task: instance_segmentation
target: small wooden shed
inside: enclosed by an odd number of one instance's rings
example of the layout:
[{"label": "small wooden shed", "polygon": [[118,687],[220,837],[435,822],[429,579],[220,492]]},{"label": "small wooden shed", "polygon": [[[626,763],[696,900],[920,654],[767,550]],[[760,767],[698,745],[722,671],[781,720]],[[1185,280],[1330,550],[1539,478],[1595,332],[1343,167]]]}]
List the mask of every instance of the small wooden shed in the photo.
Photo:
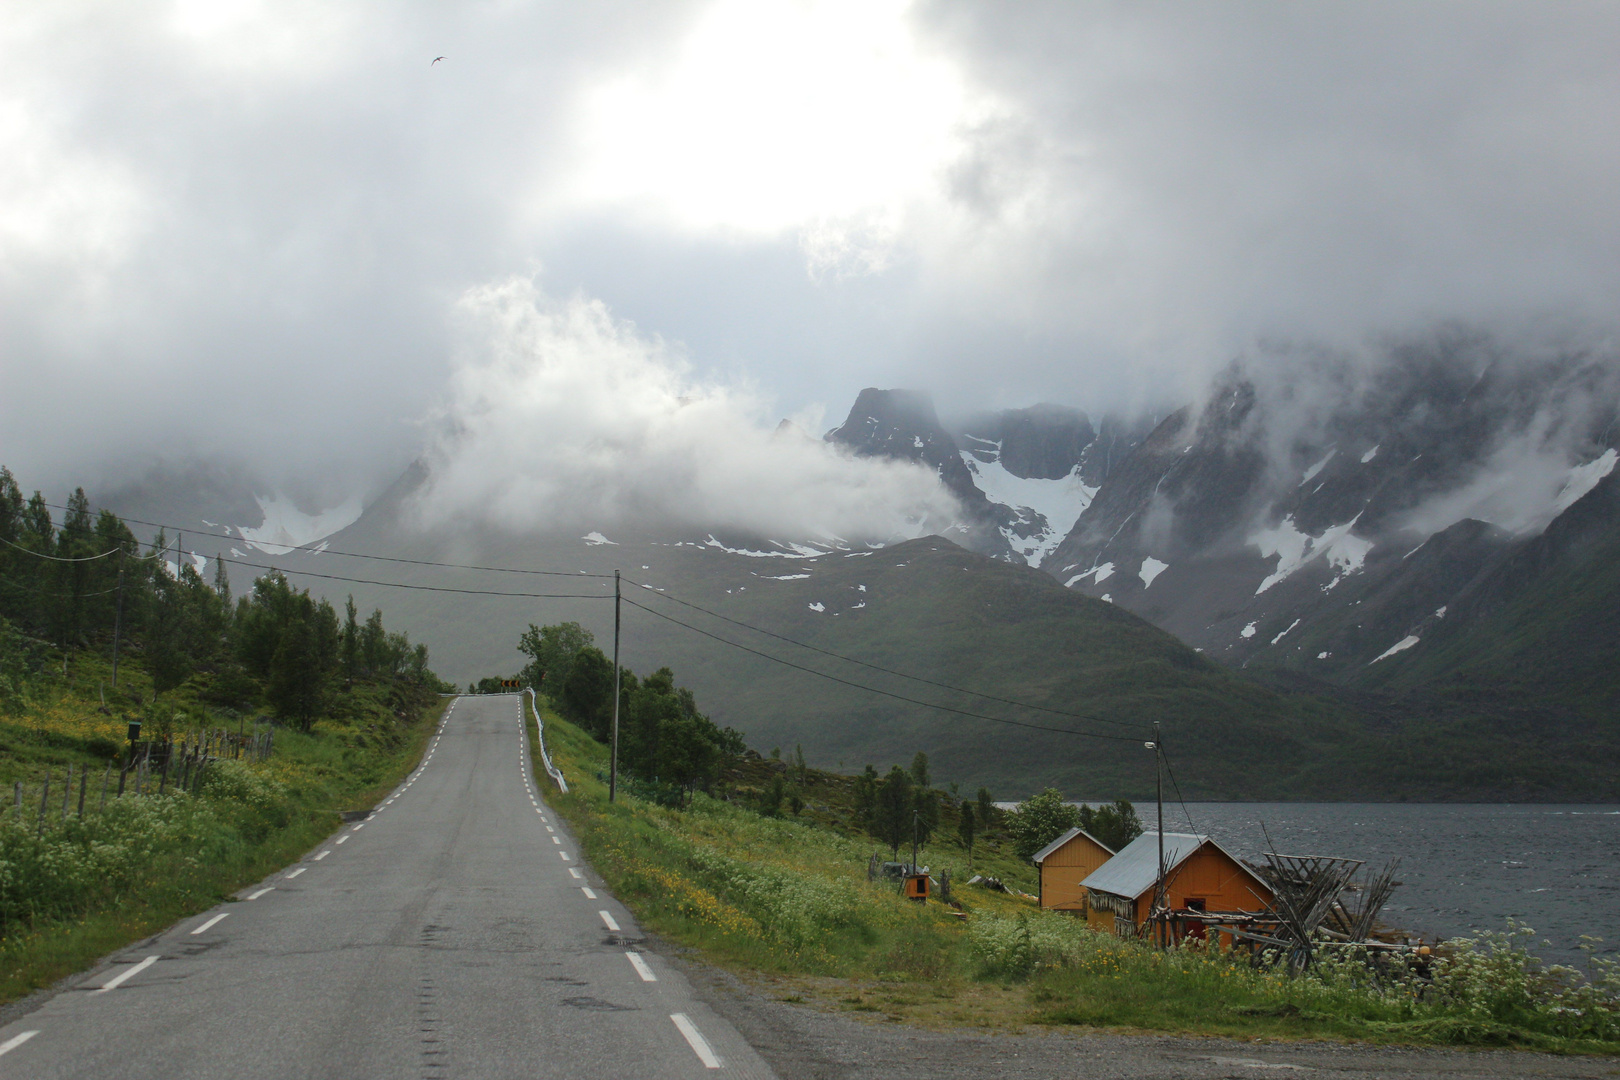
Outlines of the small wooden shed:
[{"label": "small wooden shed", "polygon": [[1077,913],[1085,918],[1088,910],[1087,893],[1080,883],[1110,859],[1114,851],[1077,826],[1064,833],[1032,857],[1040,872],[1039,898],[1042,908]]},{"label": "small wooden shed", "polygon": [[[1272,889],[1252,870],[1206,835],[1165,833],[1164,846],[1167,904],[1171,910],[1189,913],[1259,913],[1273,903]],[[1126,936],[1136,936],[1151,914],[1158,873],[1158,833],[1143,833],[1082,882],[1087,893],[1088,921],[1094,929]]]}]

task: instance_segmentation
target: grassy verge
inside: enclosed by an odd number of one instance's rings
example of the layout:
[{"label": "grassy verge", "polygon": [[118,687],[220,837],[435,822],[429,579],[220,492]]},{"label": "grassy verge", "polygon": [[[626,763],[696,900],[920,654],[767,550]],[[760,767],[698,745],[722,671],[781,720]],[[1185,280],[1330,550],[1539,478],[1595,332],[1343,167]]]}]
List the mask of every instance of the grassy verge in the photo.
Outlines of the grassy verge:
[{"label": "grassy verge", "polygon": [[[395,687],[356,686],[308,733],[277,729],[274,755],[265,763],[220,762],[197,794],[129,795],[98,807],[105,720],[95,697],[70,684],[18,713],[0,718],[0,776],[32,777],[39,769],[72,763],[96,776],[85,819],[55,820],[38,836],[32,811],[0,813],[0,1004],[15,1001],[93,963],[100,957],[211,906],[298,857],[338,826],[340,811],[369,807],[415,765],[445,702],[422,692],[403,700]],[[235,725],[194,698],[179,695],[180,723]]]},{"label": "grassy verge", "polygon": [[[1514,937],[1501,935],[1458,947],[1442,969],[1386,969],[1374,980],[1366,964],[1321,964],[1311,978],[1294,979],[1250,966],[1246,958],[1199,951],[1161,951],[1092,932],[1074,918],[1041,911],[1021,897],[958,884],[954,892],[963,913],[904,901],[893,887],[867,883],[864,870],[874,843],[850,827],[845,807],[811,802],[804,817],[766,818],[752,810],[742,787],[730,785],[731,801],[700,795],[683,811],[639,799],[621,786],[618,802],[607,802],[605,747],[548,711],[547,746],[572,788],[550,800],[576,831],[586,857],[647,928],[723,967],[755,977],[789,1000],[812,999],[829,1008],[926,1024],[1017,1028],[1032,1024],[1259,1038],[1327,1038],[1410,1044],[1511,1046],[1565,1052],[1620,1053],[1620,978],[1600,970],[1595,985],[1538,969]],[[955,843],[935,843],[921,858],[962,882],[965,854]],[[1008,857],[992,850],[976,859],[989,874]],[[835,790],[839,779],[824,776],[810,790]],[[1011,866],[1003,879],[1033,878],[1029,870]]]}]

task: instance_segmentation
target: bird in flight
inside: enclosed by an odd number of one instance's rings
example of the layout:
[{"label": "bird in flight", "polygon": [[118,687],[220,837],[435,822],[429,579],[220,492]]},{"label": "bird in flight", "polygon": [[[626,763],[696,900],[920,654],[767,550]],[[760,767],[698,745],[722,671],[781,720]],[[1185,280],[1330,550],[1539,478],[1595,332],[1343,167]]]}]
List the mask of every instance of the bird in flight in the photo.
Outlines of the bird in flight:
[{"label": "bird in flight", "polygon": [[439,56],[434,59],[429,65],[432,66],[442,60],[447,59],[447,57],[443,56]]}]

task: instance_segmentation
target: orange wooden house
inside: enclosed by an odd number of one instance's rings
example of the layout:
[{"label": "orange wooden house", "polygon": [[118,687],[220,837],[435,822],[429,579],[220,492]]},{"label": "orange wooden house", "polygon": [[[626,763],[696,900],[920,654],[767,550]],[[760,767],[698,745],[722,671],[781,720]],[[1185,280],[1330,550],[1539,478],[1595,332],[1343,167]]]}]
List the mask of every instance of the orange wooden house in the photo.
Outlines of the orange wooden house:
[{"label": "orange wooden house", "polygon": [[[1242,862],[1205,835],[1168,833],[1163,835],[1167,902],[1172,912],[1259,913],[1270,905],[1274,896],[1269,886]],[[1088,921],[1093,928],[1123,936],[1136,936],[1151,914],[1158,874],[1158,833],[1143,833],[1082,882],[1087,895]],[[1202,926],[1196,924],[1188,931],[1201,936]]]},{"label": "orange wooden house", "polygon": [[1081,882],[1110,859],[1114,851],[1077,826],[1063,834],[1032,857],[1040,872],[1039,900],[1042,908],[1075,913],[1085,917],[1088,909],[1087,892]]}]

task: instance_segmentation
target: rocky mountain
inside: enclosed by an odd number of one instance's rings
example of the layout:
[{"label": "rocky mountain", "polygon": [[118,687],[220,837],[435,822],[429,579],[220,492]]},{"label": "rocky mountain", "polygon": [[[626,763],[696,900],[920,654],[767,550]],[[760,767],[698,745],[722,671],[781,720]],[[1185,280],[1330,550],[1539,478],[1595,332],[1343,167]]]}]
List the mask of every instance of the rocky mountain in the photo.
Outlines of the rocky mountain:
[{"label": "rocky mountain", "polygon": [[963,506],[963,521],[945,534],[968,548],[998,558],[1036,565],[1065,537],[1115,464],[1125,459],[1151,426],[1110,417],[1097,430],[1082,411],[1052,403],[976,415],[953,425],[948,434],[927,395],[912,391],[869,388],[862,390],[844,423],[825,437],[859,455],[887,457],[923,463],[934,469]]},{"label": "rocky mountain", "polygon": [[[1566,659],[1586,675],[1585,700],[1612,701],[1617,639],[1607,633],[1620,590],[1606,592],[1605,553],[1620,547],[1620,518],[1613,513],[1617,374],[1612,366],[1581,355],[1523,360],[1472,340],[1393,351],[1372,367],[1324,364],[1283,386],[1233,368],[1204,402],[1167,417],[1105,480],[1074,528],[1042,565],[1068,587],[1125,606],[1219,660],[1239,667],[1283,669],[1323,682],[1406,693],[1506,683],[1486,668],[1509,659],[1524,671],[1567,671]],[[1566,686],[1540,703],[1569,698]]]}]

